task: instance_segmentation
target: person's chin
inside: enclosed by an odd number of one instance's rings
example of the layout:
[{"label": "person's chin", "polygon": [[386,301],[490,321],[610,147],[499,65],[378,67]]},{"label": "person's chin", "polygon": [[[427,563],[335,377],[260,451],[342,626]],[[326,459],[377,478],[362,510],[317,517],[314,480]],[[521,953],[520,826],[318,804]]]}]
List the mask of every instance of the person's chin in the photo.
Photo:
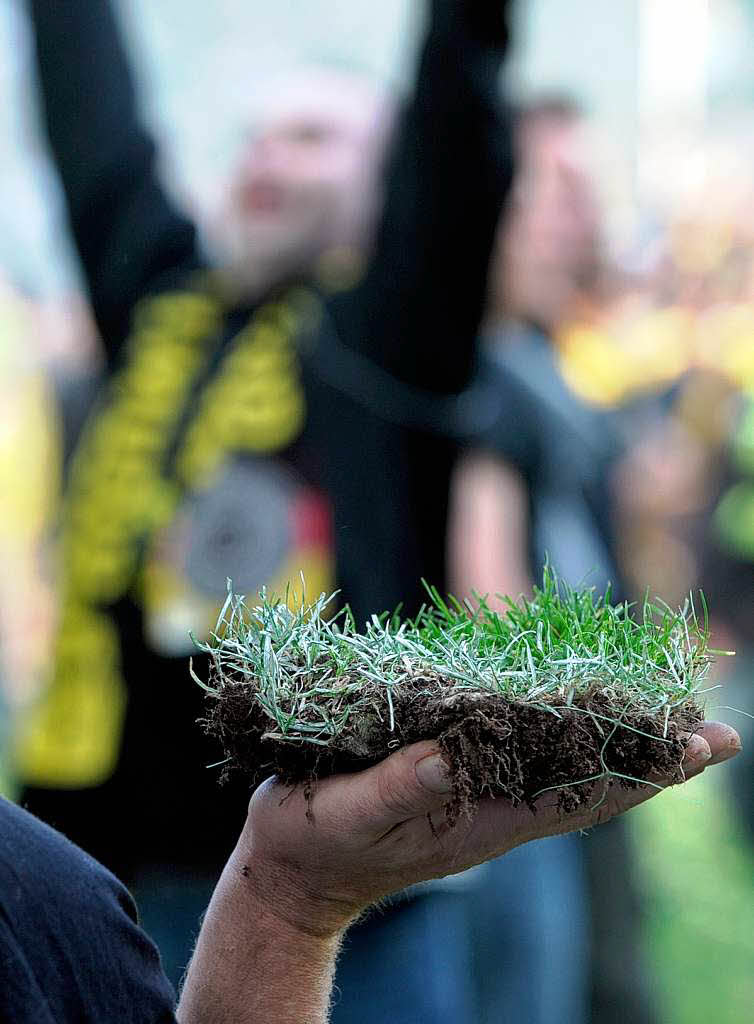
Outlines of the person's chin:
[{"label": "person's chin", "polygon": [[266,244],[260,244],[262,240],[258,236],[235,247],[231,259],[231,273],[248,297],[257,297],[262,293],[284,284],[293,278],[302,274],[307,263],[306,254],[306,246],[301,243],[293,244],[287,236],[282,235],[277,238],[268,237],[264,239]]}]

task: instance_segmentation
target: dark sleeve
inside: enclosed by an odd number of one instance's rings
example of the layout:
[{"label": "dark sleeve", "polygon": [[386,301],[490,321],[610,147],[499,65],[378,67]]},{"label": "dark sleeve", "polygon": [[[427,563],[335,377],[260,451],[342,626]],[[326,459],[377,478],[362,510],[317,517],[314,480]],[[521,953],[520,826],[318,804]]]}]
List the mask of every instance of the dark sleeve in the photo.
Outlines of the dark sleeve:
[{"label": "dark sleeve", "polygon": [[0,1011],[4,1020],[11,1020],[16,1024],[57,1024],[50,1004],[34,975],[32,968],[25,953],[5,916],[0,914]]},{"label": "dark sleeve", "polygon": [[361,351],[401,380],[434,391],[459,391],[465,383],[470,370],[473,346],[485,299],[488,264],[497,222],[512,173],[510,133],[500,97],[499,76],[508,38],[509,3],[504,0],[432,0],[430,28],[422,52],[414,95],[402,119],[387,172],[385,207],[370,268],[362,285],[351,297],[349,310],[358,329],[343,333],[352,335]]},{"label": "dark sleeve", "polygon": [[156,146],[139,121],[133,82],[109,0],[27,0],[35,34],[38,70],[46,128],[66,198],[72,232],[82,262],[97,322],[111,356],[126,334],[133,305],[166,274],[192,265],[195,258],[194,226],[177,213],[163,191],[155,172]]},{"label": "dark sleeve", "polygon": [[[424,427],[400,425],[380,411],[408,403],[396,400],[395,379],[411,386],[424,409],[428,393],[459,392],[467,383],[486,292],[487,271],[495,230],[512,172],[510,124],[499,95],[499,76],[508,38],[507,21],[510,4],[500,0],[433,0],[428,34],[421,56],[416,89],[402,121],[388,168],[386,203],[371,264],[362,285],[331,303],[333,337],[366,357],[359,387],[348,394],[336,385],[323,384],[315,366],[310,423],[319,415],[321,436],[337,435],[327,448],[326,471],[334,509],[339,586],[358,621],[402,603],[405,614],[414,614],[424,599],[421,577],[441,587],[445,585],[445,537],[449,478],[455,451],[441,436],[449,424],[440,420],[448,403],[430,401],[436,412]],[[355,392],[373,392],[369,407]],[[376,382],[369,366],[388,372]]]},{"label": "dark sleeve", "polygon": [[33,1024],[102,1024],[110,1021],[122,1024],[175,1024],[175,995],[161,968],[156,947],[137,925],[135,907],[129,893],[108,871],[43,823],[0,798],[0,1020]]}]

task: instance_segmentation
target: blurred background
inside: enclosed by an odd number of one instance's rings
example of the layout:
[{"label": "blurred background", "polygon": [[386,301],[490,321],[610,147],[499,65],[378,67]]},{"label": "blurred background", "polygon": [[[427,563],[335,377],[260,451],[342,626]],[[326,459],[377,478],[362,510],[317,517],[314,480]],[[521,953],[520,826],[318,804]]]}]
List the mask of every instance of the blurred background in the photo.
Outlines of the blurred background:
[{"label": "blurred background", "polygon": [[[647,588],[674,606],[701,587],[709,605],[714,646],[737,654],[717,660],[707,697],[710,715],[730,722],[754,748],[750,718],[754,710],[754,8],[753,0],[522,0],[513,6],[513,34],[500,89],[515,108],[516,174],[494,245],[477,372],[519,415],[454,450],[448,504],[446,584],[459,592],[524,593],[537,577],[545,551],[573,582],[619,578],[624,596],[639,599]],[[86,443],[124,344],[105,337],[72,236],[63,191],[40,116],[34,43],[26,3],[0,0],[0,557],[0,787],[7,796],[32,792],[62,828],[70,811],[39,793],[54,790],[33,721],[53,679],[67,586],[68,489],[77,487],[74,452]],[[742,1024],[754,1004],[754,780],[751,755],[635,812],[615,847],[589,835],[576,917],[584,921],[574,958],[592,963],[591,994],[571,1016],[544,1009],[517,1020]],[[359,77],[392,97],[410,97],[430,8],[411,0],[288,3],[119,0],[114,4],[144,123],[158,142],[158,169],[171,200],[198,224],[200,252],[212,258],[239,242],[224,220],[245,147],[266,133],[285,78],[303,65]],[[144,578],[133,585],[151,609],[129,640],[177,657],[188,627],[203,631],[218,603],[212,555],[193,570],[191,591],[180,591],[165,566],[197,521],[210,532],[229,521],[226,557],[247,562],[243,523],[226,511],[232,500],[198,507],[206,489],[196,486],[197,499],[153,544]],[[252,481],[262,519],[276,517],[281,494],[295,491],[296,520],[307,535],[302,563],[316,591],[336,581],[323,550],[340,508],[323,504],[306,455],[302,482],[272,469]],[[160,913],[191,937],[194,905],[172,890],[170,861],[160,869],[119,865],[161,932]],[[273,560],[251,582],[282,581],[302,567]],[[625,1012],[626,977],[643,993],[641,1016]],[[413,370],[408,383],[429,392],[445,388]],[[630,907],[612,906],[607,894],[628,885]],[[250,485],[237,474],[227,478],[223,495]],[[337,292],[357,272],[336,264]],[[265,554],[278,542],[251,525]],[[509,1019],[492,1008],[477,1021]],[[354,245],[337,237],[327,252]],[[107,798],[131,783],[127,772]]]}]

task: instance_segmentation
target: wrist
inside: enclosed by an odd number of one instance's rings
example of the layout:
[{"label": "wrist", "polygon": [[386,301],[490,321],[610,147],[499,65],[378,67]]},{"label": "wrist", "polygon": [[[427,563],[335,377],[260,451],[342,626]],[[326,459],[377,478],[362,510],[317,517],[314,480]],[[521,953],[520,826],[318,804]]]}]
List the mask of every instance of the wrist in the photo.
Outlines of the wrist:
[{"label": "wrist", "polygon": [[208,908],[183,989],[177,1015],[181,1024],[218,1024],[230,1020],[273,1020],[278,1024],[326,1024],[334,971],[343,929],[330,926],[321,917],[309,916],[308,904],[303,904],[298,913],[291,912],[294,890],[276,891],[276,880],[238,847],[227,863]]},{"label": "wrist", "polygon": [[254,846],[248,850],[239,844],[228,866],[237,873],[241,891],[254,907],[256,913],[264,917],[292,941],[315,944],[339,943],[344,932],[365,908],[352,897],[328,890],[320,880],[298,867],[274,857],[267,856]]}]

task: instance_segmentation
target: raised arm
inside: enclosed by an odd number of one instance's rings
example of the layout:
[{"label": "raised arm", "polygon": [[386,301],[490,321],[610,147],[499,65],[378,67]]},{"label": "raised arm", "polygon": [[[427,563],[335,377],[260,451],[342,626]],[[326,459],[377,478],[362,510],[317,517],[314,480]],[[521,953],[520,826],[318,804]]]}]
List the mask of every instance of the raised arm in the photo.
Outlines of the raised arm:
[{"label": "raised arm", "polygon": [[487,270],[495,229],[512,170],[510,135],[500,97],[499,77],[508,39],[508,0],[432,0],[430,27],[421,57],[415,92],[400,125],[388,170],[385,208],[369,271],[353,302],[361,317],[356,343],[361,350],[400,379],[430,390],[457,391],[464,385],[470,366],[471,354],[485,299]]},{"label": "raised arm", "polygon": [[169,273],[192,265],[195,251],[193,226],[177,213],[163,191],[155,173],[156,145],[139,121],[134,86],[115,18],[109,0],[27,0],[35,34],[38,70],[47,133],[65,193],[72,231],[83,266],[99,328],[111,357],[128,331],[131,310],[136,302]]},{"label": "raised arm", "polygon": [[[446,511],[452,451],[442,434],[454,430],[447,420],[448,402],[434,402],[431,395],[459,392],[467,383],[486,292],[487,269],[497,222],[512,173],[511,129],[499,94],[499,76],[507,44],[509,3],[504,0],[434,0],[415,91],[402,120],[388,167],[386,203],[368,272],[358,288],[332,301],[333,343],[352,347],[363,359],[353,387],[333,384],[320,404],[343,436],[358,439],[358,443],[337,447],[328,459],[329,489],[334,498],[339,582],[358,622],[365,620],[373,607],[396,607],[400,601],[408,614],[415,613],[425,597],[420,578],[444,585]],[[418,401],[406,401],[406,390],[395,387],[395,380],[410,385]],[[422,408],[421,426],[401,409]],[[331,379],[338,378],[337,357]]]}]

